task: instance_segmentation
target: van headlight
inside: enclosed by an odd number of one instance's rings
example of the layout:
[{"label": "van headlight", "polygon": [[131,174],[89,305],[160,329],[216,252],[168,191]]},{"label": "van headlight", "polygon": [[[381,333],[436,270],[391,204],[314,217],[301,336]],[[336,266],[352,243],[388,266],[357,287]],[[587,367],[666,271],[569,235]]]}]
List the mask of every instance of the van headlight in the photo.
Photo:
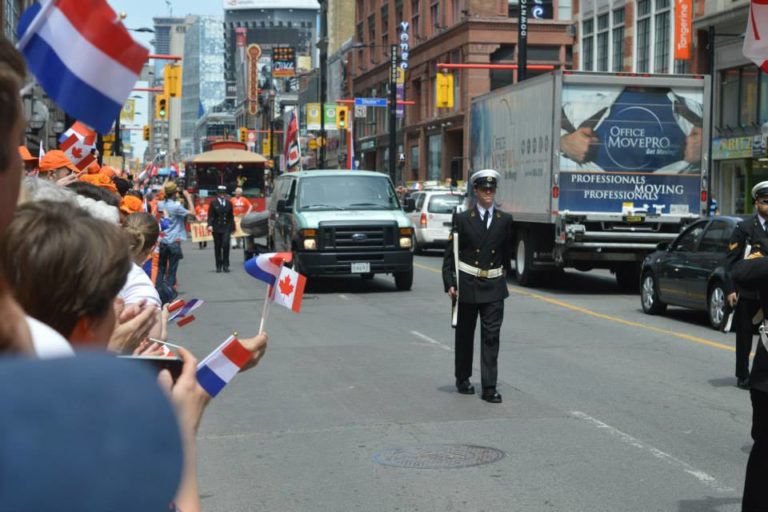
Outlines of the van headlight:
[{"label": "van headlight", "polygon": [[317,250],[317,239],[316,241],[317,231],[314,229],[305,229],[301,231],[301,236],[303,240],[303,246],[304,250]]},{"label": "van headlight", "polygon": [[399,231],[400,238],[399,239],[399,244],[400,248],[409,249],[413,247],[413,228],[400,228]]}]

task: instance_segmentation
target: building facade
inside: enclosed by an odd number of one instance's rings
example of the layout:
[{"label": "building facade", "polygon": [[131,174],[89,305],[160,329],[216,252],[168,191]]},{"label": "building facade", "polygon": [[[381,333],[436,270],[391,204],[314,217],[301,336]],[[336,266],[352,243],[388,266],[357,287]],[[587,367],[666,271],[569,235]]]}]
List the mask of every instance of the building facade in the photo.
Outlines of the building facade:
[{"label": "building facade", "polygon": [[[518,64],[518,6],[505,0],[356,0],[354,49],[348,57],[354,97],[383,97],[388,94],[390,45],[401,42],[403,22],[407,24],[409,48],[408,67],[404,77],[404,100],[414,102],[404,107],[404,116],[397,120],[396,141],[398,166],[396,178],[398,182],[460,180],[466,179],[469,168],[469,108],[472,97],[517,81],[518,70],[463,69],[454,71],[454,106],[449,109],[437,108],[435,98],[437,64]],[[570,69],[572,63],[573,29],[571,20],[572,7],[570,0],[554,1],[543,19],[529,19],[527,41],[528,64],[541,64]],[[361,168],[382,171],[388,169],[390,135],[387,108],[368,108],[364,119],[355,119],[355,154]],[[540,71],[528,70],[528,78]]]},{"label": "building facade", "polygon": [[196,16],[187,28],[184,43],[181,109],[181,158],[186,159],[202,151],[202,144],[206,134],[197,133],[197,122],[205,113],[224,101],[226,85],[224,77],[224,40],[223,17],[211,16]]}]

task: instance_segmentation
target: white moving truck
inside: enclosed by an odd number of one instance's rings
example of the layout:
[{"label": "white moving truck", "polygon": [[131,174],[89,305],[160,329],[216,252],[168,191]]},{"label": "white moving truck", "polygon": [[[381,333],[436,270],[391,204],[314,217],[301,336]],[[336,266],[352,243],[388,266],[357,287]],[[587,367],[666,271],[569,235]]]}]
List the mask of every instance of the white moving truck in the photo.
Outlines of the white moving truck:
[{"label": "white moving truck", "polygon": [[525,286],[533,284],[542,274],[570,267],[582,270],[604,267],[615,272],[619,286],[629,289],[638,287],[641,260],[661,242],[671,241],[683,226],[706,213],[710,105],[709,76],[647,75],[554,71],[474,98],[471,107],[471,165],[473,170],[491,168],[501,172],[502,180],[497,199],[504,210],[513,214],[516,231],[515,259],[518,282]]}]

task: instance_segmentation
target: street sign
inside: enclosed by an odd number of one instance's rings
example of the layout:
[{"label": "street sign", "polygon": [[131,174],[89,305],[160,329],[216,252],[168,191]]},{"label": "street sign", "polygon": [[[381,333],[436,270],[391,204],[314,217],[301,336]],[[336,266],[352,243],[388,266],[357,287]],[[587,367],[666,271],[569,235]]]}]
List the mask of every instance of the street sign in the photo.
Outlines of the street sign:
[{"label": "street sign", "polygon": [[357,118],[366,118],[367,116],[367,107],[363,105],[355,105],[354,110],[354,117]]},{"label": "street sign", "polygon": [[376,107],[387,107],[387,98],[355,98],[355,106]]}]

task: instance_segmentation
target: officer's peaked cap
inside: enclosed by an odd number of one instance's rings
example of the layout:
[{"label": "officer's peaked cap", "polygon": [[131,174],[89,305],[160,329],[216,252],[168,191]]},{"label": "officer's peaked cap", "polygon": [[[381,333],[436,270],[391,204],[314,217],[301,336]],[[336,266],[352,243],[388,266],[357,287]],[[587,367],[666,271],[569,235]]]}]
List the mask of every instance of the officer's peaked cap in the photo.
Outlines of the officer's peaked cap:
[{"label": "officer's peaked cap", "polygon": [[752,189],[752,194],[753,200],[760,196],[768,196],[768,181],[762,181],[754,186]]},{"label": "officer's peaked cap", "polygon": [[489,186],[496,187],[500,178],[500,174],[496,170],[490,169],[486,169],[475,172],[471,177],[471,181],[473,186]]}]

